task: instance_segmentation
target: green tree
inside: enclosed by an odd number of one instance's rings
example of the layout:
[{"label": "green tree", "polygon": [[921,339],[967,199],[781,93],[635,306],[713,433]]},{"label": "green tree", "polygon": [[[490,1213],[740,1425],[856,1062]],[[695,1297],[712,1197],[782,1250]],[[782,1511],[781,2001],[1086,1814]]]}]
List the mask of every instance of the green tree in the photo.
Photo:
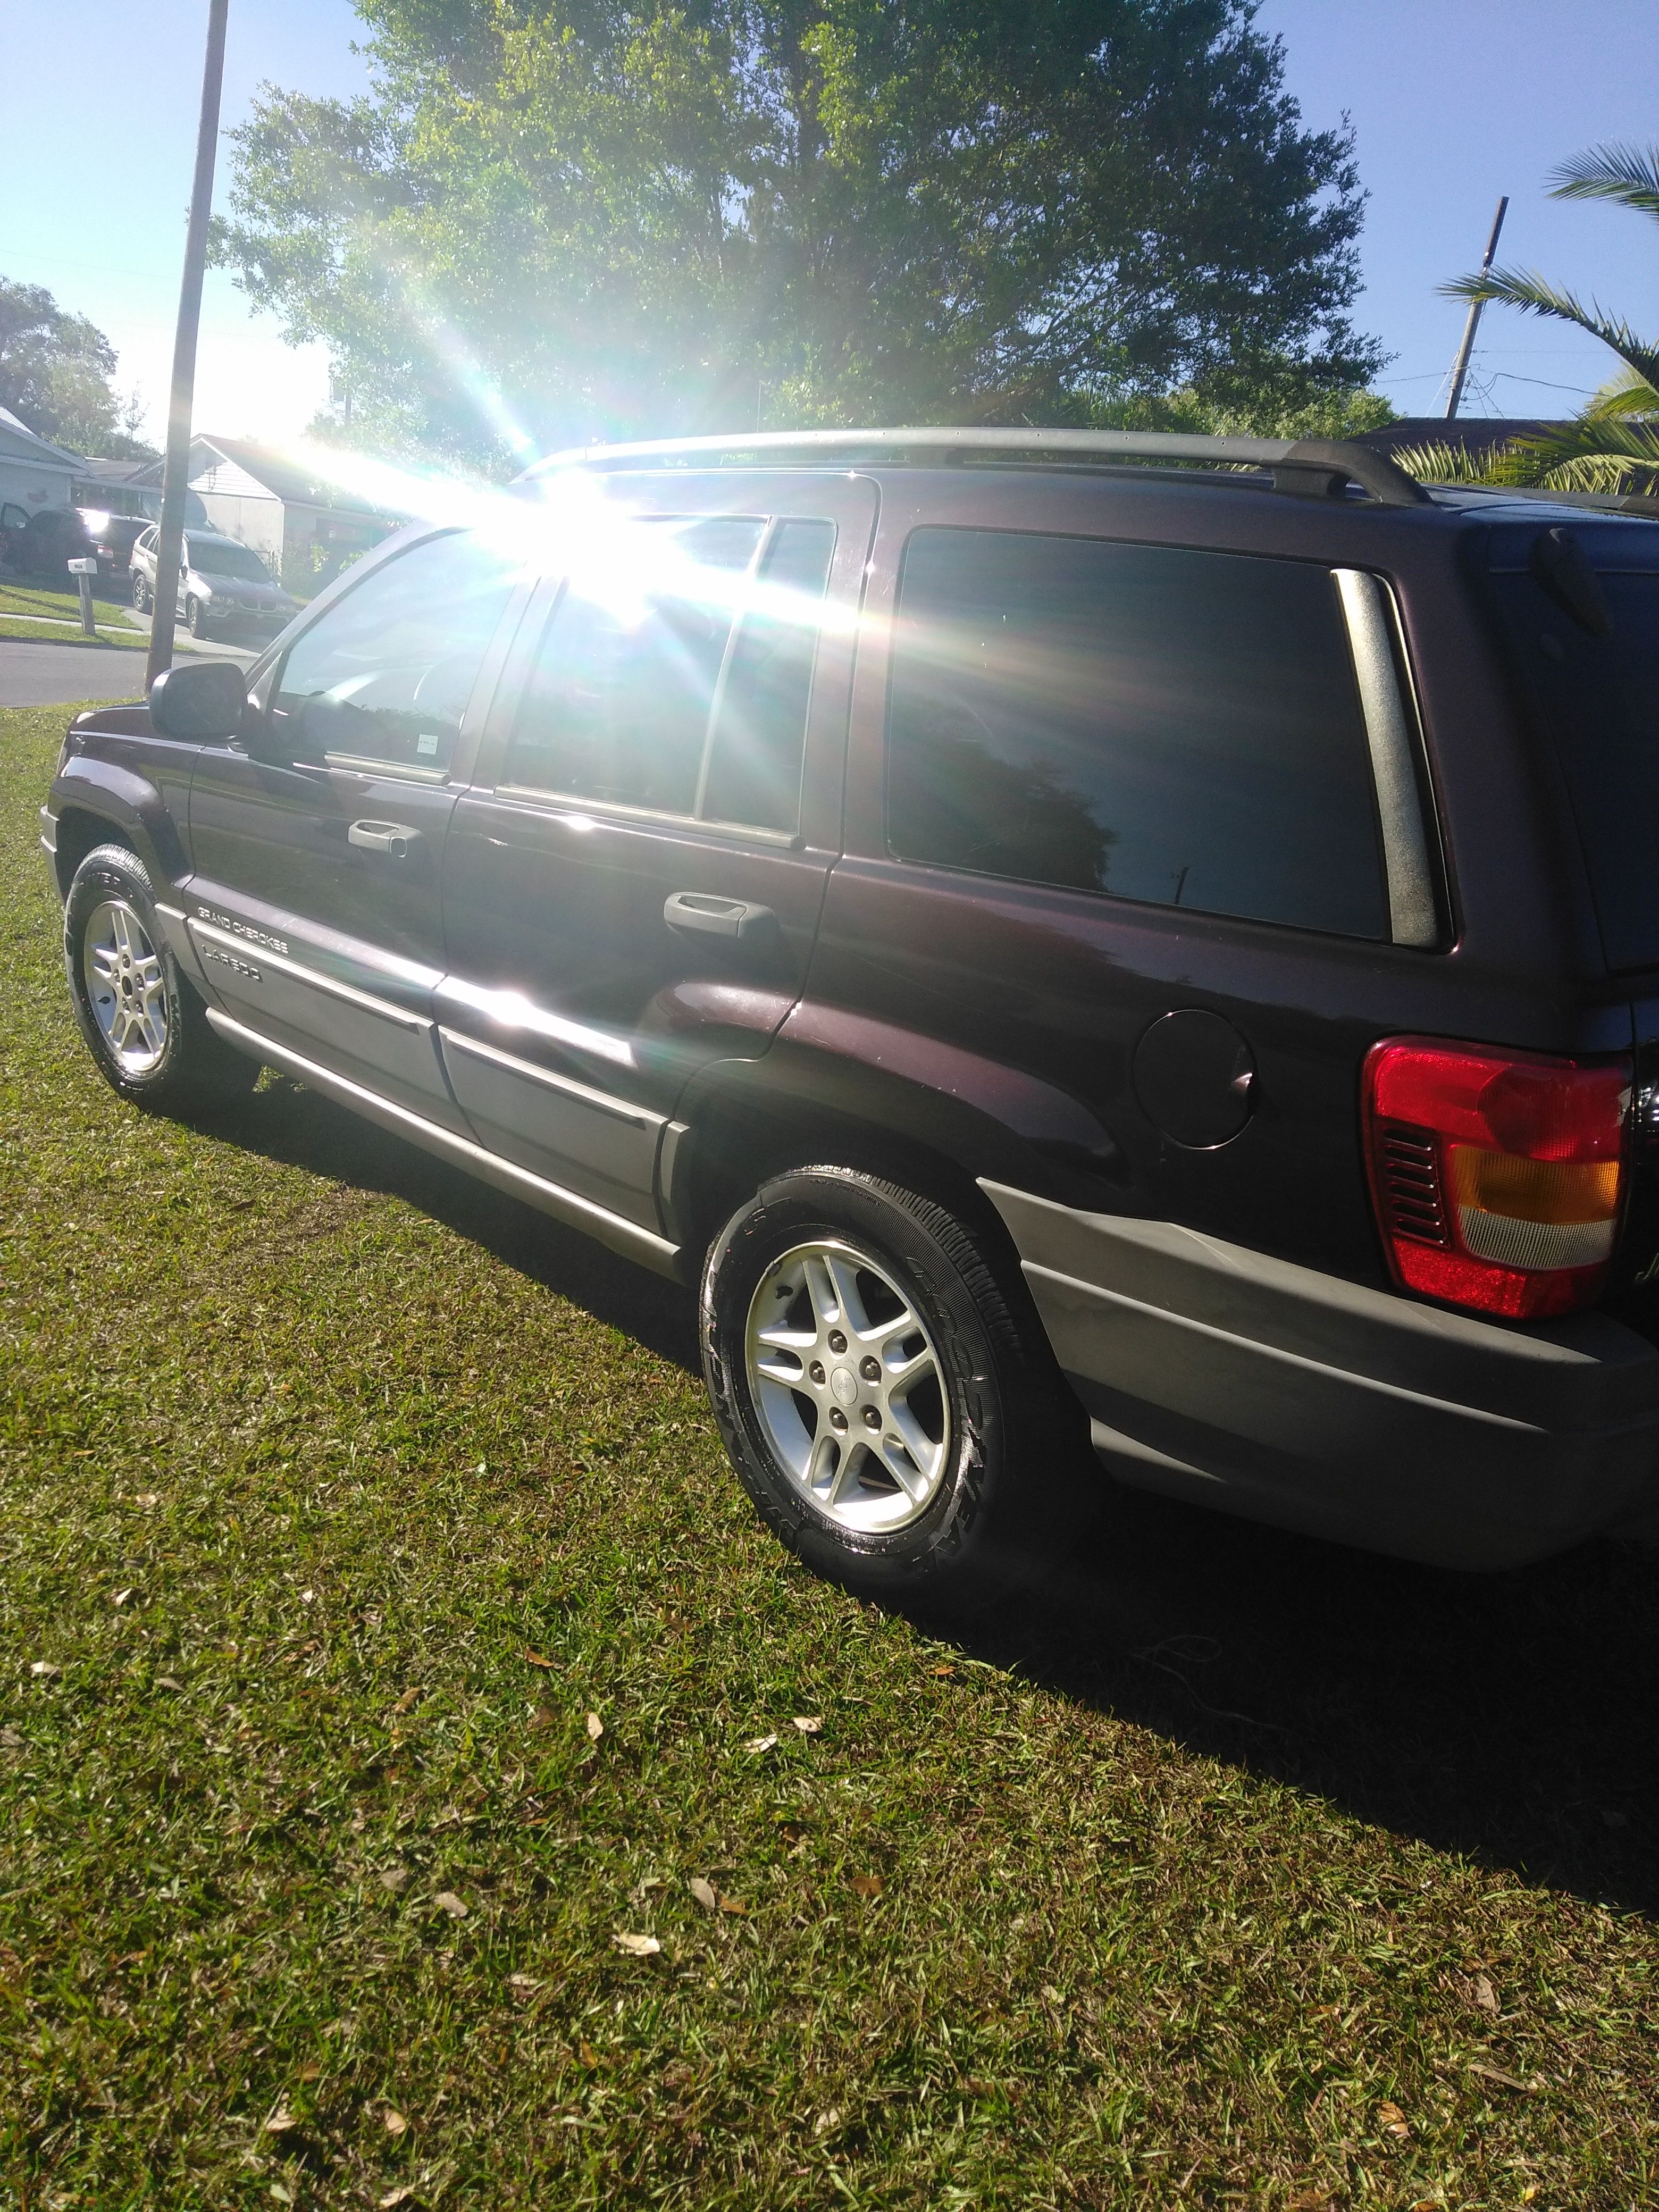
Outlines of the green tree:
[{"label": "green tree", "polygon": [[[1559,431],[1525,437],[1477,461],[1438,444],[1396,456],[1419,476],[1598,491],[1659,489],[1659,342],[1642,340],[1623,319],[1613,319],[1533,271],[1496,269],[1462,278],[1443,288],[1447,296],[1499,303],[1579,328],[1601,340],[1619,358],[1622,368],[1593,398],[1575,421]],[[1644,149],[1615,145],[1591,149],[1556,170],[1551,197],[1611,202],[1659,221],[1659,145]]]},{"label": "green tree", "polygon": [[90,320],[61,310],[49,290],[0,280],[0,403],[39,435],[79,452],[112,458],[153,458],[155,450],[135,436],[135,404],[123,402],[112,387],[118,357],[104,335]]},{"label": "green tree", "polygon": [[1252,0],[359,0],[376,76],[372,96],[344,104],[270,88],[236,139],[231,208],[214,251],[295,339],[327,342],[357,434],[504,466],[519,453],[594,435],[847,422],[1067,420],[1097,398],[1190,386],[1206,398],[1283,386],[1304,405],[1362,384],[1381,356],[1349,324],[1362,205],[1347,131],[1308,133],[1284,88],[1281,46],[1257,32]]}]

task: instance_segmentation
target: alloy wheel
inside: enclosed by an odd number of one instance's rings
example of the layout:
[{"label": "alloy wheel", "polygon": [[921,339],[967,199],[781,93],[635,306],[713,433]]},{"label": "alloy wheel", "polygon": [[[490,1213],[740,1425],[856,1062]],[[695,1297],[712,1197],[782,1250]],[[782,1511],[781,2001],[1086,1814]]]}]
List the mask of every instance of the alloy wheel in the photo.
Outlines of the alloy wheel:
[{"label": "alloy wheel", "polygon": [[110,1054],[123,1074],[131,1077],[150,1073],[161,1060],[167,1042],[167,1016],[162,964],[136,911],[123,899],[111,899],[100,903],[88,916],[82,937],[82,972],[92,1011]]},{"label": "alloy wheel", "polygon": [[884,1534],[907,1527],[927,1510],[951,1462],[951,1405],[940,1357],[927,1328],[884,1266],[846,1240],[821,1237],[794,1246],[769,1267],[754,1293],[744,1334],[750,1395],[772,1454],[821,1514],[849,1532]]}]

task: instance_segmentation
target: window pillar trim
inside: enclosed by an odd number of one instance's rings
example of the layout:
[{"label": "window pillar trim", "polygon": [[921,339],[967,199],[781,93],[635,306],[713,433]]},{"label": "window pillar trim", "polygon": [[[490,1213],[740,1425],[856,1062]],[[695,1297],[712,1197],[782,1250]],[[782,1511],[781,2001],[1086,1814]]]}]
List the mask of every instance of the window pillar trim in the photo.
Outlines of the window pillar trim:
[{"label": "window pillar trim", "polygon": [[1436,873],[1425,815],[1420,738],[1400,678],[1401,629],[1392,592],[1383,580],[1368,571],[1339,568],[1331,571],[1346,628],[1370,758],[1382,838],[1392,942],[1423,951],[1437,947],[1442,937],[1440,906],[1436,890]]}]

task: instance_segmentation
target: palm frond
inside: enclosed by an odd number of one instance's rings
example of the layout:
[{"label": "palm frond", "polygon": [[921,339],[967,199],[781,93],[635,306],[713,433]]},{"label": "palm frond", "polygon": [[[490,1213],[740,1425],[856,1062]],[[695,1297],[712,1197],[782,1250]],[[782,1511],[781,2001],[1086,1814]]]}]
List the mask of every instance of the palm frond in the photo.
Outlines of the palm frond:
[{"label": "palm frond", "polygon": [[1615,143],[1592,149],[1562,165],[1554,171],[1550,196],[1565,199],[1607,199],[1659,218],[1659,145],[1644,149]]},{"label": "palm frond", "polygon": [[1443,296],[1497,302],[1551,319],[1569,322],[1597,337],[1644,380],[1659,387],[1659,348],[1638,338],[1626,324],[1605,319],[1595,304],[1587,307],[1573,294],[1555,288],[1536,273],[1495,268],[1486,272],[1458,278],[1440,288]]},{"label": "palm frond", "polygon": [[1449,441],[1430,441],[1422,444],[1393,448],[1391,458],[1414,479],[1423,483],[1486,484],[1516,481],[1513,477],[1493,473],[1495,469],[1501,469],[1512,449],[1507,447],[1475,451]]},{"label": "palm frond", "polygon": [[1552,489],[1602,492],[1651,494],[1659,485],[1659,424],[1626,421],[1609,416],[1587,413],[1559,431],[1528,434],[1516,441],[1505,465],[1525,471],[1525,475],[1508,477],[1510,482],[1529,482]]},{"label": "palm frond", "polygon": [[1586,416],[1599,419],[1640,419],[1659,415],[1659,387],[1628,367],[1595,392],[1583,411]]}]

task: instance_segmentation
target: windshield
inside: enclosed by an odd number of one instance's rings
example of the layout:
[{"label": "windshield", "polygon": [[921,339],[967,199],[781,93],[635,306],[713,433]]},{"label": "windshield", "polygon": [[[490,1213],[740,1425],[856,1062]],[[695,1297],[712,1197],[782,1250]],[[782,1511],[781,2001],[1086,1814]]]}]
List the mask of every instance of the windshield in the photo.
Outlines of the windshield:
[{"label": "windshield", "polygon": [[188,556],[190,564],[205,575],[217,575],[264,584],[270,582],[269,573],[255,554],[241,545],[222,543],[191,541]]},{"label": "windshield", "polygon": [[1603,605],[1590,617],[1612,629],[1601,636],[1567,607],[1534,567],[1494,577],[1528,689],[1539,704],[1560,759],[1583,849],[1608,966],[1618,970],[1659,964],[1659,530],[1629,526],[1616,534],[1588,527],[1574,532],[1595,573]]}]

